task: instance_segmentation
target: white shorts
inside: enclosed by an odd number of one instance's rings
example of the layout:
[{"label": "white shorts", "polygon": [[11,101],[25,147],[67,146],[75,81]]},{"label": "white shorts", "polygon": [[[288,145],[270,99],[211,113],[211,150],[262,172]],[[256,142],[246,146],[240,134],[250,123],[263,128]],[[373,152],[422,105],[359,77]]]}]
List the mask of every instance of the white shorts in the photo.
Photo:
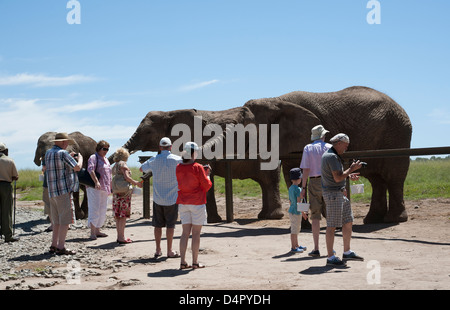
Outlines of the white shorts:
[{"label": "white shorts", "polygon": [[203,225],[207,224],[207,219],[206,206],[205,204],[201,205],[193,205],[179,204],[178,209],[179,207],[179,212],[182,225],[183,224]]}]

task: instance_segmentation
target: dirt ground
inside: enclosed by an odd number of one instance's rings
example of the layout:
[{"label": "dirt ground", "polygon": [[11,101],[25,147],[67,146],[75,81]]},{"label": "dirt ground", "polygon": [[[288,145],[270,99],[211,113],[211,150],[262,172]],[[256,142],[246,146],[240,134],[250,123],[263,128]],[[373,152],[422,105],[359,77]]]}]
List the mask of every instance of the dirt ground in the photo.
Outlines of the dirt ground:
[{"label": "dirt ground", "polygon": [[[83,289],[120,290],[263,290],[336,289],[366,290],[403,289],[450,290],[450,199],[432,199],[406,202],[409,221],[399,224],[362,225],[363,218],[368,210],[368,204],[352,204],[355,220],[351,248],[366,259],[362,262],[350,261],[345,269],[326,267],[325,220],[321,221],[320,250],[322,257],[313,259],[306,254],[313,248],[312,232],[303,230],[299,235],[300,244],[309,248],[303,254],[290,254],[289,220],[287,215],[281,220],[256,220],[261,207],[261,199],[234,199],[234,223],[209,224],[203,227],[199,260],[208,267],[201,269],[179,270],[180,259],[166,258],[165,231],[163,235],[163,256],[154,260],[155,244],[151,220],[142,219],[142,196],[133,196],[133,215],[127,224],[126,233],[134,242],[123,246],[114,246],[106,253],[104,259],[122,263],[124,267],[102,270],[97,268],[95,274],[82,276],[76,284],[62,280],[46,289],[71,290]],[[102,230],[110,236],[89,242],[90,247],[110,249],[117,237],[113,224]],[[342,232],[336,232],[335,247],[338,256],[342,256]],[[219,214],[225,219],[225,197],[218,197]],[[178,251],[181,225],[176,225],[174,249]],[[0,281],[0,289],[11,283]],[[44,280],[29,278],[28,283]],[[189,250],[186,258],[190,263],[191,255]],[[86,239],[89,233],[85,228]],[[68,240],[73,232],[69,231]]]}]

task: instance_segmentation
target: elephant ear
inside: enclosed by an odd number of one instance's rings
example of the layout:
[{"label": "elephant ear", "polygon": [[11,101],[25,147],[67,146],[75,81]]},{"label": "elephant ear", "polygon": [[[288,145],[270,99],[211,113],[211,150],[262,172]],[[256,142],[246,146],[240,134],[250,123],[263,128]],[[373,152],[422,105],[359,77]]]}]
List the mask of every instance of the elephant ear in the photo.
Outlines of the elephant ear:
[{"label": "elephant ear", "polygon": [[251,100],[244,105],[251,110],[255,117],[255,123],[260,124],[279,124],[279,153],[281,157],[288,154],[302,151],[305,145],[311,142],[311,129],[315,126],[321,124],[319,118],[312,112],[302,107],[278,98],[267,98],[263,99]]}]

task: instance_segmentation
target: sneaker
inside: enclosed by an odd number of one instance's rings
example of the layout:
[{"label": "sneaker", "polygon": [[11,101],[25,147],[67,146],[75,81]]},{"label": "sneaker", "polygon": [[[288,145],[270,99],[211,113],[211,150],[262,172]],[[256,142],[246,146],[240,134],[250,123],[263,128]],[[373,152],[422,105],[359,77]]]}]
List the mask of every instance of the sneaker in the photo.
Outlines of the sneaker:
[{"label": "sneaker", "polygon": [[308,252],[308,256],[315,257],[320,257],[320,251],[318,250],[315,250],[311,251],[309,254]]},{"label": "sneaker", "polygon": [[350,254],[343,254],[343,260],[351,260],[364,261],[364,258],[357,255],[356,254],[356,253],[352,251]]},{"label": "sneaker", "polygon": [[291,252],[298,253],[302,253],[303,252],[303,248],[302,250],[299,246],[298,248],[291,248]]},{"label": "sneaker", "polygon": [[307,249],[308,248],[304,246],[300,246],[297,248],[303,250],[301,251],[306,251]]},{"label": "sneaker", "polygon": [[327,264],[325,265],[329,266],[340,267],[344,267],[346,266],[346,262],[343,261],[338,258],[339,257],[334,256],[333,258],[327,258]]}]

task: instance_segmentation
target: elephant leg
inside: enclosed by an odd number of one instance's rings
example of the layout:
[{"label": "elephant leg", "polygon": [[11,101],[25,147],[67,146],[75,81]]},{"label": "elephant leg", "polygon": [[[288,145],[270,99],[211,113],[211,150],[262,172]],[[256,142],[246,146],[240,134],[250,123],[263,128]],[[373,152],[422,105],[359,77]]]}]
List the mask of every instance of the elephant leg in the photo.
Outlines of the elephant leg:
[{"label": "elephant leg", "polygon": [[387,212],[387,185],[383,178],[377,175],[378,176],[369,176],[367,177],[370,182],[372,186],[372,194],[370,208],[368,213],[364,219],[364,224],[378,223],[382,223]]},{"label": "elephant leg", "polygon": [[75,211],[75,216],[77,220],[79,219],[83,219],[84,217],[84,213],[81,208],[79,199],[80,193],[78,192],[73,192],[73,200]]},{"label": "elephant leg", "polygon": [[387,213],[384,218],[384,223],[390,223],[407,222],[408,218],[407,212],[405,206],[403,194],[404,185],[404,181],[399,181],[395,182],[391,182],[388,184],[389,198],[389,209]]},{"label": "elephant leg", "polygon": [[284,215],[282,211],[282,206],[280,196],[279,184],[280,180],[280,168],[278,168],[273,170],[261,171],[261,178],[253,179],[260,184],[262,191],[262,200],[263,204],[261,212],[258,215],[258,219],[281,219]]},{"label": "elephant leg", "polygon": [[83,198],[81,206],[81,209],[83,213],[83,219],[89,218],[88,217],[88,203],[87,190],[85,186],[82,187],[83,193]]},{"label": "elephant leg", "polygon": [[207,222],[210,223],[215,223],[222,222],[222,219],[218,213],[217,208],[214,189],[214,178],[211,174],[210,178],[212,182],[212,186],[208,192],[207,195],[207,201],[206,205],[207,213]]}]

